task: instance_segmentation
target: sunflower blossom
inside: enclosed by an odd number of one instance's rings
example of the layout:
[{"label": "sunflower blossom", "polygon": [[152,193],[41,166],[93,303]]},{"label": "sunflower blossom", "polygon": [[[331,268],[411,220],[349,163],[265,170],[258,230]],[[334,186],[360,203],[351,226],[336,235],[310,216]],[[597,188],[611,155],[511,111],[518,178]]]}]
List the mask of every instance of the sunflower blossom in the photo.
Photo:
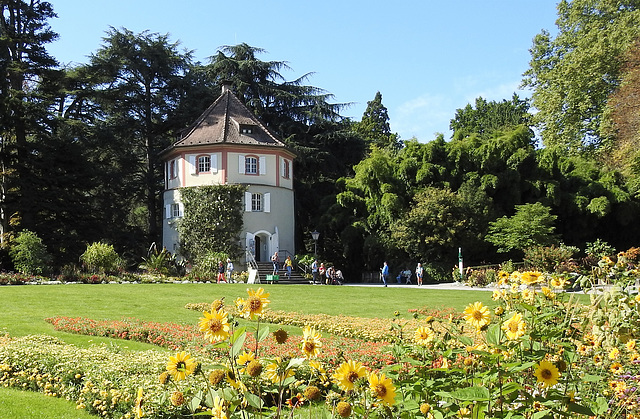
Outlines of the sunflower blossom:
[{"label": "sunflower blossom", "polygon": [[226,340],[230,335],[230,326],[228,322],[228,313],[221,310],[208,312],[204,310],[203,314],[204,318],[200,318],[199,330],[205,334],[205,338],[207,338],[213,343]]},{"label": "sunflower blossom", "polygon": [[426,345],[434,339],[435,333],[431,328],[422,326],[416,329],[414,336],[414,340],[416,344],[421,345]]},{"label": "sunflower blossom", "polygon": [[540,383],[545,387],[550,387],[558,383],[558,380],[560,376],[560,372],[556,366],[550,362],[543,359],[537,366],[534,375],[536,376],[538,383]]},{"label": "sunflower blossom", "polygon": [[253,320],[255,317],[259,317],[263,314],[263,310],[270,301],[268,298],[270,294],[264,292],[264,289],[260,287],[256,290],[251,289],[247,289],[249,297],[245,300],[236,299],[236,303],[239,307],[238,300],[240,300],[241,304],[241,313],[244,318],[249,318]]},{"label": "sunflower blossom", "polygon": [[143,403],[143,388],[139,387],[137,392],[137,396],[135,406],[135,410],[136,418],[141,418],[145,415],[142,409]]},{"label": "sunflower blossom", "polygon": [[211,414],[214,419],[227,419],[226,410],[224,406],[224,399],[223,399],[216,395],[214,399],[213,407],[211,413]]},{"label": "sunflower blossom", "polygon": [[280,384],[286,379],[290,377],[294,376],[295,372],[282,362],[281,358],[277,357],[265,368],[264,372],[264,376],[274,384]]},{"label": "sunflower blossom", "polygon": [[342,390],[347,391],[354,389],[356,380],[367,376],[367,372],[362,363],[349,360],[349,361],[342,363],[334,373],[333,378],[335,382]]},{"label": "sunflower blossom", "polygon": [[512,317],[503,323],[502,328],[506,333],[508,340],[516,340],[525,334],[526,324],[522,319],[522,315],[519,313],[515,313]]},{"label": "sunflower blossom", "polygon": [[369,376],[369,387],[374,397],[378,398],[380,400],[387,405],[393,405],[395,402],[396,389],[392,382],[390,378],[385,377],[384,373],[381,373],[379,377],[376,373],[371,373]]},{"label": "sunflower blossom", "polygon": [[320,340],[320,333],[315,330],[309,326],[306,326],[303,330],[302,350],[306,358],[315,358],[319,355],[322,344]]},{"label": "sunflower blossom", "polygon": [[542,275],[540,272],[534,271],[526,271],[521,274],[520,278],[519,278],[522,284],[528,285],[532,285],[537,283],[541,281],[542,279]]},{"label": "sunflower blossom", "polygon": [[480,329],[490,323],[489,309],[480,302],[475,302],[467,306],[464,311],[464,316],[466,321],[478,329]]},{"label": "sunflower blossom", "polygon": [[180,381],[184,379],[195,371],[197,363],[191,356],[184,351],[178,352],[175,356],[171,356],[166,368],[169,373],[175,381]]}]

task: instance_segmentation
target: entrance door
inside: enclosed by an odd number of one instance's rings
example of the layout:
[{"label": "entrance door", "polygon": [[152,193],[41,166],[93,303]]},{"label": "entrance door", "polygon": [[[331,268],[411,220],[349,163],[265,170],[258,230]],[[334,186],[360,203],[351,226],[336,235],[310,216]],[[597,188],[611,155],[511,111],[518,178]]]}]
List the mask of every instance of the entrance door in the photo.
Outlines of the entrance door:
[{"label": "entrance door", "polygon": [[260,236],[256,234],[255,239],[255,260],[257,261],[261,261],[261,255],[262,241]]}]

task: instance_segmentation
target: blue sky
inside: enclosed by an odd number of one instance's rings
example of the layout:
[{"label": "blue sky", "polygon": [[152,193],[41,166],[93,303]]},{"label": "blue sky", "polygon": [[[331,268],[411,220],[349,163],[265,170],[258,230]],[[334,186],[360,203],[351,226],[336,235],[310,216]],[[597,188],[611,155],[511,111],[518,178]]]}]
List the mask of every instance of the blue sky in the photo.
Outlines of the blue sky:
[{"label": "blue sky", "polygon": [[389,113],[391,128],[404,140],[415,137],[422,142],[431,141],[439,131],[449,138],[449,123],[458,108],[462,108],[479,96],[489,100],[509,99],[514,92],[527,97],[529,92],[518,90],[523,71],[527,71],[533,37],[543,29],[555,32],[556,0],[489,0],[485,1],[387,0],[327,0],[314,2],[286,0],[186,0],[182,1],[150,0],[50,0],[58,17],[50,21],[51,27],[61,37],[47,48],[62,64],[86,63],[89,55],[99,49],[108,27],[125,28],[137,33],[147,30],[153,33],[169,34],[172,41],[180,41],[182,48],[194,51],[194,58],[203,63],[222,46],[244,43],[267,50],[259,59],[287,61],[292,71],[282,73],[290,81],[306,73],[313,73],[306,83],[323,89],[332,94],[336,103],[353,103],[342,114],[359,121],[368,103],[379,90]]}]

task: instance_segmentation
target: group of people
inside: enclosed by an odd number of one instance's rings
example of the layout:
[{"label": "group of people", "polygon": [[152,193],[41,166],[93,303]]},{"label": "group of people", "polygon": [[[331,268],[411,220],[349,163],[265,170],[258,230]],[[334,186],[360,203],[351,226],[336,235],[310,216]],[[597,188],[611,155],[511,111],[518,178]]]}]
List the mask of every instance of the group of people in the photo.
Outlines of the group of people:
[{"label": "group of people", "polygon": [[311,265],[312,277],[313,284],[339,285],[343,285],[344,278],[341,270],[337,270],[332,266],[325,268],[324,263],[318,264],[317,258]]},{"label": "group of people", "polygon": [[[272,275],[278,275],[279,273],[280,264],[280,260],[277,250],[271,257],[271,261],[273,265],[273,270]],[[291,257],[287,256],[283,265],[287,272],[287,276],[289,280],[291,279],[293,264]]]},{"label": "group of people", "polygon": [[[406,284],[412,284],[411,279],[411,270],[406,270],[400,272],[396,279],[399,284],[403,283],[402,282],[403,278],[406,280]],[[385,260],[381,269],[381,279],[385,287],[387,287],[387,282],[389,278],[389,266]],[[420,286],[423,284],[424,270],[421,263],[418,263],[415,270],[417,285]]]},{"label": "group of people", "polygon": [[218,266],[218,270],[217,283],[222,282],[229,283],[233,282],[232,276],[234,269],[234,265],[229,257],[225,266],[222,261],[219,261]]}]

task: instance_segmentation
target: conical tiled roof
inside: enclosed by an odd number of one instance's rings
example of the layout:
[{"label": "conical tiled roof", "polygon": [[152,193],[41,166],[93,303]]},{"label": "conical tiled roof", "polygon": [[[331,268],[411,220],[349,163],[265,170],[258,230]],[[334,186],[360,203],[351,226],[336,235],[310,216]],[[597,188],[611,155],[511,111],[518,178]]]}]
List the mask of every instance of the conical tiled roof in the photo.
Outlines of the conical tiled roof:
[{"label": "conical tiled roof", "polygon": [[223,93],[195,122],[192,126],[185,130],[181,138],[170,148],[203,145],[225,144],[270,146],[286,148],[285,144],[278,139],[263,123],[259,121],[247,107],[228,89],[223,89]]}]

